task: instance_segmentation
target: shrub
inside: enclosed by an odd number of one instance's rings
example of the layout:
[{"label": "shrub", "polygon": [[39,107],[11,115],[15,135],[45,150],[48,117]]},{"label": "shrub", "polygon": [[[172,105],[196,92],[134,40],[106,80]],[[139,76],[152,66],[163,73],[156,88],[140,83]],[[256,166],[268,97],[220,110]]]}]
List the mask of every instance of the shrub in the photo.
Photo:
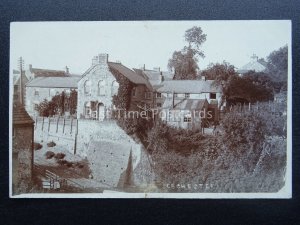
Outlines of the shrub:
[{"label": "shrub", "polygon": [[65,165],[69,162],[68,161],[64,159],[61,159],[57,160],[57,163],[60,165]]},{"label": "shrub", "polygon": [[73,165],[73,163],[68,161],[66,163],[67,167],[72,167]]},{"label": "shrub", "polygon": [[34,150],[40,150],[43,146],[39,143],[34,142]]},{"label": "shrub", "polygon": [[64,158],[65,156],[65,154],[63,153],[58,153],[53,157],[59,160]]},{"label": "shrub", "polygon": [[56,146],[56,143],[53,141],[52,141],[48,143],[47,144],[48,147],[52,147]]},{"label": "shrub", "polygon": [[54,157],[55,155],[55,153],[51,151],[48,151],[44,154],[46,155],[46,159],[50,159]]},{"label": "shrub", "polygon": [[75,165],[76,166],[79,168],[83,168],[85,166],[81,163],[80,162],[76,162]]}]

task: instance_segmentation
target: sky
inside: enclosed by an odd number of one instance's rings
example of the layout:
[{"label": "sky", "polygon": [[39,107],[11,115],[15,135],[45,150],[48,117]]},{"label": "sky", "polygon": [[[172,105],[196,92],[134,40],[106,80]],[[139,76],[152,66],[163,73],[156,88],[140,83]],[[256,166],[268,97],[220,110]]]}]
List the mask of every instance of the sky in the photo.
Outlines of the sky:
[{"label": "sky", "polygon": [[141,68],[144,64],[148,70],[158,66],[163,70],[167,70],[168,60],[175,50],[180,50],[187,44],[184,39],[184,34],[186,30],[194,26],[200,26],[208,39],[203,43],[202,48],[206,58],[200,58],[198,63],[200,70],[204,69],[211,63],[221,63],[225,60],[237,68],[241,67],[250,61],[250,57],[254,54],[261,58],[265,58],[273,51],[287,44],[290,50],[291,38],[291,21],[276,21],[125,21],[73,22],[17,22],[11,23],[10,56],[10,70],[18,68],[18,57],[23,56],[25,70],[30,63],[35,68],[64,70],[67,65],[71,73],[82,74],[91,66],[93,56],[103,53],[109,53],[109,61],[119,61],[124,65],[130,68]]}]

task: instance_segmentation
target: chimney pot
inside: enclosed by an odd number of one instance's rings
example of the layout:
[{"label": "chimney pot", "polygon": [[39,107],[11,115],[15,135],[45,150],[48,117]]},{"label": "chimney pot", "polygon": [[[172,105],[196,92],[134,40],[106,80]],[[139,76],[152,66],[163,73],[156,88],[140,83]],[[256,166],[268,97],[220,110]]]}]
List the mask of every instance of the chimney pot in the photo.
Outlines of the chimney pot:
[{"label": "chimney pot", "polygon": [[100,64],[107,64],[108,60],[108,54],[104,53],[98,55],[98,60]]}]

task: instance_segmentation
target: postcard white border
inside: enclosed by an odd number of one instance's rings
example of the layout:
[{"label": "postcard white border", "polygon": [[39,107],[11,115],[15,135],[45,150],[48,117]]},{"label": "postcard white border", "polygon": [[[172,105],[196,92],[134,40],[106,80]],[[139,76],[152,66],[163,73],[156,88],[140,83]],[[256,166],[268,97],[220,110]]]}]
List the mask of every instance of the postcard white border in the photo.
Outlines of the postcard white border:
[{"label": "postcard white border", "polygon": [[[9,197],[12,198],[121,198],[146,198],[144,199],[153,198],[189,199],[287,199],[292,198],[292,24],[291,20],[268,20],[266,21],[275,21],[287,22],[287,26],[289,26],[288,55],[288,89],[287,112],[287,161],[285,181],[285,185],[278,193],[123,193],[119,192],[101,193],[75,193],[61,194],[51,193],[47,194],[43,193],[29,194],[12,195],[12,123],[13,93],[12,64],[12,60],[10,57],[9,76],[10,77],[9,84],[9,157]],[[92,23],[107,22],[111,23],[124,22],[161,22],[157,20],[155,21],[69,21],[71,22],[61,21],[65,23]],[[199,20],[202,22],[216,21],[217,22],[232,22],[237,21],[241,22],[252,21],[250,20]],[[187,21],[164,21],[163,22],[198,22],[194,20]],[[10,25],[10,31],[13,23],[35,23],[33,22],[12,22]],[[49,20],[50,23],[59,23],[59,21],[54,22]],[[265,21],[267,20],[251,20],[254,21]],[[47,21],[43,21],[43,23],[48,23]],[[12,38],[10,35],[10,44]]]}]

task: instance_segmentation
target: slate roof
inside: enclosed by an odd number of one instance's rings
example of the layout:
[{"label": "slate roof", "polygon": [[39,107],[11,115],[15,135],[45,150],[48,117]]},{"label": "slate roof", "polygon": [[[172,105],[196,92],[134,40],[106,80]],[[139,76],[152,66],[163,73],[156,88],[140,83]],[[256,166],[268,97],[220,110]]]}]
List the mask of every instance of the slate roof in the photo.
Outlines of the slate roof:
[{"label": "slate roof", "polygon": [[155,88],[157,92],[166,93],[173,93],[171,92],[178,93],[214,93],[221,92],[220,88],[213,85],[213,80],[168,80],[170,81],[165,81],[161,83],[162,84]]},{"label": "slate roof", "polygon": [[[20,73],[18,74],[14,74],[13,79],[14,85],[19,85],[20,81]],[[26,77],[24,73],[23,72],[22,81],[23,86],[24,85],[28,82],[28,78]]]},{"label": "slate roof", "polygon": [[43,69],[37,68],[33,68],[32,67],[31,72],[35,74],[35,77],[64,77],[69,75],[64,71],[62,70],[57,70]]},{"label": "slate roof", "polygon": [[169,72],[163,71],[147,70],[137,69],[134,68],[133,70],[138,74],[143,77],[147,79],[151,84],[153,86],[159,85],[161,82],[161,75],[163,76],[164,80],[172,80],[173,75]]},{"label": "slate roof", "polygon": [[147,79],[137,74],[137,73],[130,69],[120,63],[108,62],[109,67],[115,70],[116,70],[122,74],[126,77],[132,82],[136,84],[142,84],[146,85],[149,89],[153,89],[152,88],[150,84],[147,80]]},{"label": "slate roof", "polygon": [[30,116],[28,114],[22,105],[18,103],[15,103],[13,107],[13,125],[30,125],[34,123],[34,122]]},{"label": "slate roof", "polygon": [[257,61],[252,61],[248,63],[239,69],[238,70],[239,73],[245,73],[251,70],[252,70],[256,72],[261,72],[265,70],[266,68],[266,67]]},{"label": "slate roof", "polygon": [[39,78],[35,78],[26,84],[27,87],[31,87],[52,88],[77,88],[78,86],[77,84],[81,77],[37,77]]},{"label": "slate roof", "polygon": [[187,110],[194,110],[198,109],[199,110],[203,109],[204,105],[205,107],[205,102],[207,102],[207,100],[205,99],[186,99],[181,102],[177,104],[175,104],[174,109]]}]

